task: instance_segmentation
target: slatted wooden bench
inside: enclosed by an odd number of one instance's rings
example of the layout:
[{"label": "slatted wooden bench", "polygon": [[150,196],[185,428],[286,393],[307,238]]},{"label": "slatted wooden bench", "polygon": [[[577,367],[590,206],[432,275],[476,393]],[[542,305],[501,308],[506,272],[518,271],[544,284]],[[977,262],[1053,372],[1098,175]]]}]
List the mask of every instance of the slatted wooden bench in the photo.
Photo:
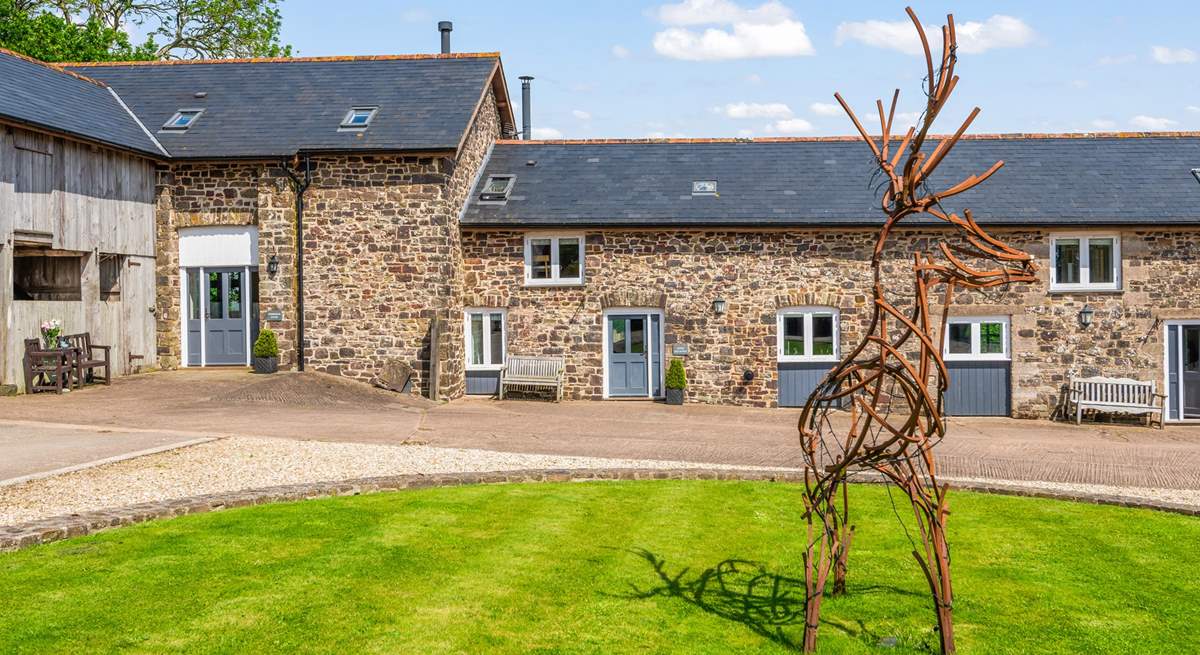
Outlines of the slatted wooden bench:
[{"label": "slatted wooden bench", "polygon": [[518,356],[509,356],[505,366],[500,370],[499,397],[503,401],[507,389],[511,387],[521,391],[552,387],[555,391],[555,402],[562,401],[564,362],[563,358]]},{"label": "slatted wooden bench", "polygon": [[1147,415],[1148,425],[1152,422],[1154,414],[1158,414],[1160,430],[1163,426],[1163,401],[1167,396],[1156,392],[1156,383],[1124,378],[1091,377],[1089,378],[1072,378],[1070,384],[1070,403],[1074,406],[1076,423],[1080,425],[1084,409],[1109,412]]}]

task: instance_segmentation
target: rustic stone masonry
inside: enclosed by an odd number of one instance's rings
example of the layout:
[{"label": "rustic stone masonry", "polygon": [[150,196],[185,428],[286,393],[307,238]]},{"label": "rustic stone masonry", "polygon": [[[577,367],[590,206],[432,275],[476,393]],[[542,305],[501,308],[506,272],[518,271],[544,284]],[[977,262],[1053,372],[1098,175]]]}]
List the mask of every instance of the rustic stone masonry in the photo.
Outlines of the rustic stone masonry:
[{"label": "rustic stone masonry", "polygon": [[[437,353],[441,363],[443,397],[460,396],[463,384],[463,346],[459,331],[462,309],[462,254],[458,216],[486,153],[501,131],[496,99],[489,90],[457,158],[441,155],[352,155],[312,157],[312,183],[305,195],[305,316],[306,362],[311,369],[367,381],[390,359],[396,358],[415,368],[417,389],[425,390],[430,359],[429,326],[435,315],[447,321]],[[180,162],[161,168],[158,189],[159,356],[163,368],[180,365],[178,230],[183,227],[215,225],[256,225],[259,231],[260,314],[279,309],[285,320],[267,325],[278,332],[282,367],[293,368],[296,337],[295,194],[279,162],[241,163]],[[267,274],[267,262],[275,255],[280,267],[274,276]]]},{"label": "rustic stone masonry", "polygon": [[[602,311],[609,306],[664,309],[667,360],[673,344],[686,344],[690,401],[770,406],[777,403],[776,312],[786,306],[821,305],[839,308],[842,352],[857,343],[870,317],[870,255],[877,231],[856,229],[751,230],[587,230],[584,286],[576,287],[527,287],[523,285],[523,231],[467,229],[464,234],[465,305],[508,308],[508,352],[566,357],[566,395],[573,398],[598,399],[603,395]],[[997,291],[956,294],[952,315],[1006,315],[1011,317],[1013,364],[1013,415],[1020,417],[1050,416],[1062,401],[1062,389],[1071,375],[1110,375],[1162,381],[1162,319],[1200,318],[1200,290],[1193,282],[1200,268],[1200,234],[1191,228],[1174,230],[1112,229],[1121,236],[1123,291],[1049,293],[1049,230],[995,229],[994,235],[1035,255],[1040,267],[1038,283]],[[900,232],[885,253],[884,273],[889,295],[900,306],[911,304],[912,252],[932,250],[947,231],[911,229]],[[1093,326],[1081,328],[1077,316],[1085,303],[1097,310]],[[712,300],[727,300],[726,314],[714,315]],[[752,381],[743,382],[743,371],[754,372]]]},{"label": "rustic stone masonry", "polygon": [[[793,470],[776,471],[724,469],[566,469],[562,470],[530,470],[433,475],[406,475],[290,485],[145,503],[119,508],[62,516],[0,528],[0,552],[16,550],[148,521],[270,503],[435,487],[446,487],[473,484],[498,484],[544,482],[640,480],[737,480],[796,484],[803,481],[801,472]],[[1200,517],[1200,508],[1188,505],[1092,493],[1055,491],[987,482],[955,482],[955,488],[989,493],[1077,501],[1134,508],[1153,509]],[[864,474],[856,481],[872,483],[884,482],[882,477]]]}]

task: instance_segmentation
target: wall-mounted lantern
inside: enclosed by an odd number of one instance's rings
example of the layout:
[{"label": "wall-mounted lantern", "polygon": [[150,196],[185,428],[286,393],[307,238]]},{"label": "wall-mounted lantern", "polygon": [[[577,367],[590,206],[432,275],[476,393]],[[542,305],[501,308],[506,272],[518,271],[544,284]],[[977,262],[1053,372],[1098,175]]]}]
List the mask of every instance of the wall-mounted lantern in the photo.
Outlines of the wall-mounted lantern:
[{"label": "wall-mounted lantern", "polygon": [[745,369],[742,374],[742,381],[745,383],[749,383],[753,381],[755,376],[755,372],[749,369]]},{"label": "wall-mounted lantern", "polygon": [[269,275],[273,276],[278,273],[279,267],[279,262],[277,256],[273,253],[268,260],[267,269]]},{"label": "wall-mounted lantern", "polygon": [[721,298],[713,299],[712,305],[712,309],[715,314],[719,316],[725,314],[727,307],[727,301]]},{"label": "wall-mounted lantern", "polygon": [[1086,329],[1092,324],[1094,315],[1094,310],[1086,303],[1083,308],[1079,312],[1078,319],[1081,326]]}]

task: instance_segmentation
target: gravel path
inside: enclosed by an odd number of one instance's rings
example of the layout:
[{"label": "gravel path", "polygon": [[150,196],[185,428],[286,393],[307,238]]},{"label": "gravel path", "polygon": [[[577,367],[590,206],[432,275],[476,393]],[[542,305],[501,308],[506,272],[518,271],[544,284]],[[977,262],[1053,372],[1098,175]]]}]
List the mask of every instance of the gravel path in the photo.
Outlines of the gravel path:
[{"label": "gravel path", "polygon": [[0,488],[0,527],[60,515],[127,506],[138,503],[291,484],[419,473],[428,474],[533,469],[591,468],[755,468],[687,462],[522,454],[413,445],[397,446],[265,438],[231,437],[203,444]]}]

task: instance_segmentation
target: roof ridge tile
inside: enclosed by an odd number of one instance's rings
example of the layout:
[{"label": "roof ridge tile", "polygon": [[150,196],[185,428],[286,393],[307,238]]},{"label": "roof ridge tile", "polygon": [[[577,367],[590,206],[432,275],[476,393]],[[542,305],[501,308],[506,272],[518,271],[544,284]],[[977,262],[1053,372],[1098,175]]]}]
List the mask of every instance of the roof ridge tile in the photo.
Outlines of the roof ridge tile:
[{"label": "roof ridge tile", "polygon": [[500,52],[485,52],[463,53],[450,53],[371,55],[286,57],[238,58],[216,59],[176,60],[84,62],[66,62],[56,65],[66,67],[158,66],[213,64],[301,63],[318,62],[392,61],[411,60],[471,59],[500,58]]}]

